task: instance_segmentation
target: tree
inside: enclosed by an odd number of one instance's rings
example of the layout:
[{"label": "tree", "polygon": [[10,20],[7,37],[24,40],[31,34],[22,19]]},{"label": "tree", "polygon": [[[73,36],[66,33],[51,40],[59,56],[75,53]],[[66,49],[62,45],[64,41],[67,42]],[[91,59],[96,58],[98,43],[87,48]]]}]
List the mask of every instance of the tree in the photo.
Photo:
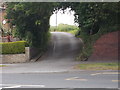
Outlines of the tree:
[{"label": "tree", "polygon": [[107,27],[112,25],[113,26],[118,24],[120,23],[116,21],[118,21],[118,15],[120,15],[120,10],[119,3],[115,2],[117,3],[95,3],[97,2],[85,3],[82,2],[76,5],[76,2],[73,7],[73,8],[76,13],[76,20],[79,24],[79,28],[80,26],[82,31],[88,33],[89,35],[91,31],[91,34],[93,34],[97,33],[100,29],[102,27],[106,27],[107,25]]},{"label": "tree", "polygon": [[27,3],[20,2],[18,3],[7,3],[7,14],[6,18],[9,19],[9,23],[11,23],[16,26],[16,29],[18,33],[19,38],[26,40],[30,45],[31,46],[37,47],[41,48],[41,49],[46,47],[48,39],[49,22],[49,19],[51,15],[53,12],[54,8],[56,4],[54,3],[35,3],[31,2]]},{"label": "tree", "polygon": [[119,14],[120,16],[120,10],[119,3],[104,3],[90,2],[84,3],[86,2],[65,2],[67,3],[62,2],[56,3],[57,2],[51,3],[37,3],[39,2],[35,3],[30,2],[28,3],[18,2],[16,3],[8,3],[7,6],[7,19],[9,19],[9,22],[16,26],[16,27],[18,34],[19,37],[28,41],[28,44],[29,42],[31,46],[40,47],[45,46],[48,39],[47,37],[49,28],[49,20],[51,15],[55,10],[59,10],[59,9],[63,10],[63,14],[66,8],[70,8],[75,11],[75,23],[76,21],[79,25],[80,30],[81,28],[81,32],[83,32],[88,35],[92,35],[97,33],[103,27],[107,27],[112,25],[114,26],[119,24],[118,17]]}]

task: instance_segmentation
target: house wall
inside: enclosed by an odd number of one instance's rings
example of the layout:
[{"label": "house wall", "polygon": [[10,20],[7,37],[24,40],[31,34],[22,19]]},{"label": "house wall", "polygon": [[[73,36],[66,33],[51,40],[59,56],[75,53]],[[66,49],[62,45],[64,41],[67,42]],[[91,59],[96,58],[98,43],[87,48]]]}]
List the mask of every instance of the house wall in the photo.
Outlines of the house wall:
[{"label": "house wall", "polygon": [[10,28],[10,27],[9,23],[3,24],[3,20],[5,20],[7,22],[9,20],[5,19],[6,13],[5,9],[1,8],[0,11],[0,22],[2,25],[4,29],[9,30]]}]

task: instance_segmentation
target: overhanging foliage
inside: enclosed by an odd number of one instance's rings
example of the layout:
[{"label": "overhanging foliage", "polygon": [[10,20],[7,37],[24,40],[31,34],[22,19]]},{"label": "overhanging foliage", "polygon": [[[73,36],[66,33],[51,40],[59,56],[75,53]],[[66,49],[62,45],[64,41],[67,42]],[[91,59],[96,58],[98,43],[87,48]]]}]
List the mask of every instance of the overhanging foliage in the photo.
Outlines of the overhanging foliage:
[{"label": "overhanging foliage", "polygon": [[[119,29],[120,23],[118,15],[119,17],[120,15],[120,3],[116,2],[99,3],[97,2],[65,2],[67,3],[63,2],[55,3],[57,2],[51,3],[37,3],[39,2],[35,3],[29,2],[30,3],[25,3],[21,2],[23,3],[8,3],[7,6],[7,19],[9,19],[11,24],[16,26],[16,31],[19,37],[20,38],[26,40],[31,46],[38,47],[42,49],[46,47],[48,39],[49,21],[51,14],[52,16],[53,11],[61,9],[64,10],[67,8],[70,8],[75,11],[75,23],[76,21],[79,25],[80,30],[81,28],[81,34],[83,33],[82,37],[85,44],[86,42],[85,41],[89,41],[90,46],[91,45],[93,44],[90,44],[92,40],[89,40],[89,36],[93,35],[99,32],[103,33],[104,32],[104,28],[106,28],[105,32],[109,32]],[[109,26],[115,26],[119,28],[113,29],[109,29],[108,30]],[[85,46],[88,47],[88,45]],[[89,56],[88,54],[87,56]],[[86,51],[85,52],[86,54]]]},{"label": "overhanging foliage", "polygon": [[54,7],[55,6],[54,3],[32,3],[34,2],[25,3],[21,2],[23,3],[8,3],[7,6],[7,16],[6,16],[9,21],[11,24],[16,26],[16,30],[19,37],[20,38],[26,40],[29,44],[31,46],[37,47],[43,49],[41,48],[45,48],[47,44],[48,38],[49,23],[49,19],[52,13],[53,13]]}]

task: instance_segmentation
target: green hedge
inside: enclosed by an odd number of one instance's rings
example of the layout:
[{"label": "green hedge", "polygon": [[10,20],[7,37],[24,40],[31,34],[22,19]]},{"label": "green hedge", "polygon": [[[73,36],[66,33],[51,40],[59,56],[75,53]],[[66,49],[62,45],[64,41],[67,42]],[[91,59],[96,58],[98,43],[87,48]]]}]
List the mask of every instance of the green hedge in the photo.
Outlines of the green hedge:
[{"label": "green hedge", "polygon": [[16,54],[25,53],[25,41],[18,41],[16,42],[8,42],[0,43],[0,47],[1,45],[2,47],[1,46],[2,50],[0,50],[0,54]]}]

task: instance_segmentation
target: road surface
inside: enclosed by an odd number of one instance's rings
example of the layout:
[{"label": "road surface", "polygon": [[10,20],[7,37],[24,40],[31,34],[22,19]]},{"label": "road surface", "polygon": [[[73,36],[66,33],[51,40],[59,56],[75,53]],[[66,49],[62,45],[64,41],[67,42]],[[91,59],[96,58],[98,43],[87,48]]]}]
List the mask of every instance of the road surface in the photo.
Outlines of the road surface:
[{"label": "road surface", "polygon": [[118,73],[114,71],[113,72],[103,71],[85,71],[77,72],[73,71],[75,72],[59,73],[33,73],[29,74],[31,73],[26,74],[28,73],[23,74],[15,73],[7,73],[1,75],[3,75],[2,80],[3,88],[118,88]]},{"label": "road surface", "polygon": [[75,58],[79,53],[82,46],[82,44],[81,40],[75,37],[71,34],[63,32],[53,32],[52,35],[51,43],[49,47],[48,52],[41,58],[36,62],[30,62],[18,64],[7,64],[7,67],[3,67],[2,69],[2,73],[23,73],[34,72],[32,73],[39,72],[63,72],[72,70],[74,66],[75,65],[80,63],[79,61],[75,61]]},{"label": "road surface", "polygon": [[[3,67],[0,75],[3,75],[0,78],[2,81],[0,85],[1,86],[4,88],[117,88],[118,86],[118,72],[116,71],[86,71],[82,70],[78,71],[73,69],[73,68],[75,65],[80,63],[79,61],[75,61],[75,57],[79,54],[80,50],[82,47],[82,42],[80,39],[76,38],[72,35],[68,33],[60,32],[53,32],[52,35],[51,44],[50,44],[48,52],[43,56],[37,62],[33,62],[17,64],[7,64],[7,67]],[[58,90],[62,90],[62,89],[55,89]],[[63,90],[67,90],[68,89],[64,89]]]}]

